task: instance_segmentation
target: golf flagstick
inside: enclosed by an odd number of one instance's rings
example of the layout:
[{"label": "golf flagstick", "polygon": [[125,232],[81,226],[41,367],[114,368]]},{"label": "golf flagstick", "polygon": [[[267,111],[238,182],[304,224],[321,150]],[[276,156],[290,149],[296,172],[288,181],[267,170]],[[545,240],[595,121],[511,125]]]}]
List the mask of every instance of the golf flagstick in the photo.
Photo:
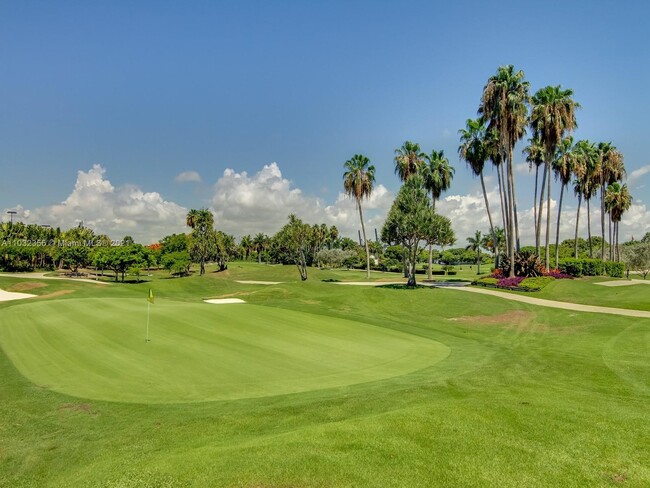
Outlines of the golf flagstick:
[{"label": "golf flagstick", "polygon": [[149,342],[149,333],[150,311],[150,304],[153,303],[153,293],[151,289],[149,289],[149,295],[147,299],[147,318],[146,331],[146,335],[145,342]]}]

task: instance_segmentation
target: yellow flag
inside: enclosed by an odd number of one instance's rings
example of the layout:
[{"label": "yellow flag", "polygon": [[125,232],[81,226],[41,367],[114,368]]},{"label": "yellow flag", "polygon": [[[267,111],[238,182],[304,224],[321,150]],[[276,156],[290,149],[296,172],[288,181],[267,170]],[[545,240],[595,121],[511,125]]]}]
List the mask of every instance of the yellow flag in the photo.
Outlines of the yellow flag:
[{"label": "yellow flag", "polygon": [[149,292],[148,301],[153,304],[154,302],[154,297],[153,292],[151,288],[149,288]]}]

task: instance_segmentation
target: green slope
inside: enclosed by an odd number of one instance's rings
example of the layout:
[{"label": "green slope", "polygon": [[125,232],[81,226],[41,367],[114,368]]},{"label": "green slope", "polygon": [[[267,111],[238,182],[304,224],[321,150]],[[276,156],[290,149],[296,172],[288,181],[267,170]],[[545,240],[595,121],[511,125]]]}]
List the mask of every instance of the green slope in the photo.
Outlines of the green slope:
[{"label": "green slope", "polygon": [[448,356],[449,348],[439,342],[354,321],[247,304],[216,305],[203,303],[189,303],[159,300],[151,309],[150,342],[145,343],[146,301],[142,299],[71,299],[56,301],[28,303],[8,310],[0,327],[0,344],[22,374],[36,384],[59,392],[90,399],[136,402],[181,402],[231,399],[293,393],[365,382],[401,375],[430,366]]}]

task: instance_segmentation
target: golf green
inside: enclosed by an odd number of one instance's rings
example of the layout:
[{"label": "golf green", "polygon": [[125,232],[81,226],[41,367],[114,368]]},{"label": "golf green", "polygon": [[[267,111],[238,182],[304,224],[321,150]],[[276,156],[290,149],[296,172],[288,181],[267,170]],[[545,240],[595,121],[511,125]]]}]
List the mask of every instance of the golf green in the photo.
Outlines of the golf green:
[{"label": "golf green", "polygon": [[218,305],[169,301],[160,301],[151,307],[150,342],[144,342],[147,304],[143,299],[90,298],[57,300],[20,304],[4,311],[0,335],[0,345],[19,371],[35,384],[59,392],[83,398],[123,402],[170,403],[233,399],[295,393],[373,381],[405,374],[431,366],[447,357],[450,351],[446,345],[432,340],[355,321],[249,304]]}]

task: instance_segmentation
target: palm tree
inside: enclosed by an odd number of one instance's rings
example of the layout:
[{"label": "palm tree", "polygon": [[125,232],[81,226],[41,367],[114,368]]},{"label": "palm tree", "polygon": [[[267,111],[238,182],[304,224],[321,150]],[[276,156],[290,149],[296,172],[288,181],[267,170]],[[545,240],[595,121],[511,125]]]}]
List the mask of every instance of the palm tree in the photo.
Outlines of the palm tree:
[{"label": "palm tree", "polygon": [[186,222],[192,229],[190,244],[190,253],[195,261],[200,264],[200,275],[205,275],[205,263],[214,253],[214,249],[216,245],[216,235],[214,229],[214,218],[212,212],[204,208],[199,210],[191,209],[186,216]]},{"label": "palm tree", "polygon": [[246,235],[241,238],[240,245],[241,250],[244,256],[243,256],[245,261],[247,261],[249,257],[250,253],[252,249],[252,239],[250,235]]},{"label": "palm tree", "polygon": [[508,228],[507,223],[508,208],[507,197],[503,196],[506,189],[503,159],[502,155],[499,150],[499,137],[495,130],[486,130],[484,142],[488,157],[496,169],[501,212],[503,230]]},{"label": "palm tree", "polygon": [[545,171],[547,175],[547,204],[546,247],[545,258],[546,270],[550,269],[550,223],[551,177],[551,166],[556,157],[557,149],[565,135],[577,127],[575,116],[575,110],[581,106],[573,100],[573,91],[569,89],[564,90],[559,86],[548,86],[541,89],[532,97],[532,108],[530,120],[530,124],[534,134],[538,136],[543,147],[543,154],[545,165]]},{"label": "palm tree", "polygon": [[399,175],[400,180],[404,182],[411,176],[418,173],[426,155],[421,150],[419,144],[409,141],[405,141],[401,148],[395,149],[395,173]]},{"label": "palm tree", "polygon": [[[448,160],[444,155],[444,151],[440,151],[432,150],[431,154],[425,154],[425,163],[420,167],[420,172],[423,177],[425,188],[431,192],[432,202],[432,211],[435,216],[435,206],[436,200],[440,198],[441,194],[449,189],[454,175],[455,169],[450,165]],[[432,277],[432,258],[433,254],[432,244],[429,244],[428,278],[430,281]]]},{"label": "palm tree", "polygon": [[[516,142],[523,137],[527,123],[529,95],[529,83],[525,81],[523,71],[515,71],[512,65],[499,67],[496,74],[490,77],[483,91],[481,102],[478,113],[489,123],[489,128],[495,130],[499,137],[499,152],[507,164],[508,236],[508,251],[510,262],[514,263],[515,241],[515,234],[518,228],[517,221],[516,198],[514,180],[513,152]],[[514,266],[511,266],[510,275],[514,277]]]},{"label": "palm tree", "polygon": [[542,180],[542,185],[540,195],[540,201],[538,206],[537,202],[539,171],[539,167],[544,163],[543,154],[543,149],[539,137],[534,136],[528,139],[529,145],[523,149],[526,156],[526,160],[529,164],[529,170],[535,167],[534,205],[534,218],[536,245],[536,252],[539,257],[541,245],[540,243],[541,225],[541,211],[546,180],[546,167],[545,165]]},{"label": "palm tree", "polygon": [[558,154],[553,167],[556,177],[561,183],[561,189],[558,209],[556,230],[555,253],[555,267],[558,268],[559,264],[559,237],[563,197],[565,188],[570,183],[574,173],[576,154],[573,149],[573,137],[568,137],[563,139],[558,148]]},{"label": "palm tree", "polygon": [[605,195],[605,205],[608,212],[610,213],[612,221],[614,224],[615,251],[614,255],[616,260],[620,262],[619,241],[619,223],[624,212],[628,210],[631,205],[632,198],[626,185],[621,186],[617,181],[608,186]]},{"label": "palm tree", "polygon": [[266,248],[268,243],[268,239],[269,239],[266,235],[262,233],[258,233],[252,240],[253,251],[254,250],[258,253],[258,263],[261,264],[262,260],[262,253]]},{"label": "palm tree", "polygon": [[574,165],[574,173],[575,177],[574,184],[574,192],[579,198],[577,213],[574,245],[575,247],[575,258],[578,259],[578,230],[581,204],[583,199],[587,201],[588,239],[590,257],[592,257],[592,247],[590,225],[590,212],[589,203],[596,190],[595,178],[598,156],[596,146],[588,140],[579,140],[574,147],[575,158]]},{"label": "palm tree", "polygon": [[339,232],[336,226],[331,226],[329,230],[329,235],[328,237],[330,241],[330,248],[334,245],[337,240],[339,236]]},{"label": "palm tree", "polygon": [[459,129],[461,144],[458,149],[460,158],[466,161],[474,176],[479,176],[483,193],[486,209],[490,226],[490,232],[494,237],[494,228],[485,186],[483,174],[484,166],[488,156],[485,141],[486,133],[486,129],[481,119],[473,120],[469,118],[466,122],[466,129]]},{"label": "palm tree", "polygon": [[370,278],[370,256],[368,242],[366,238],[365,226],[363,220],[363,216],[361,202],[364,198],[369,198],[373,189],[375,178],[375,167],[369,164],[369,158],[360,154],[356,154],[349,160],[344,163],[345,172],[343,176],[344,180],[344,188],[347,195],[355,198],[357,207],[359,212],[367,261],[367,278]]},{"label": "palm tree", "polygon": [[477,274],[481,275],[480,271],[481,255],[481,249],[484,244],[484,239],[480,231],[476,230],[474,238],[470,237],[467,238],[468,245],[465,249],[473,251],[477,253]]},{"label": "palm tree", "polygon": [[598,173],[601,198],[601,235],[602,239],[601,246],[601,259],[605,260],[605,193],[606,185],[612,184],[621,180],[625,173],[623,158],[622,154],[609,142],[605,143],[598,143]]},{"label": "palm tree", "polygon": [[498,268],[500,263],[500,252],[503,245],[505,241],[504,229],[499,227],[495,227],[494,232],[494,236],[490,235],[486,235],[484,239],[485,247],[493,251],[495,258],[495,268]]}]

